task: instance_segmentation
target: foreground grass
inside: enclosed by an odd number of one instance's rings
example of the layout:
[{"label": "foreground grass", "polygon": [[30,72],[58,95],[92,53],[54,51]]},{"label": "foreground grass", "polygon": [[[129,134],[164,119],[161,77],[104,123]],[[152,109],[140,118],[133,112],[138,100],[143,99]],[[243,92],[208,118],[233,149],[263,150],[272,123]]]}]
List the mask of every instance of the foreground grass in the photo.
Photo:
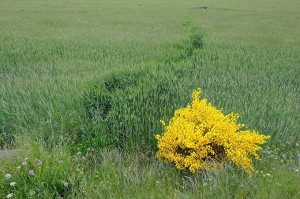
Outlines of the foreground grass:
[{"label": "foreground grass", "polygon": [[[236,169],[232,164],[226,164],[223,170],[216,170],[212,172],[202,172],[195,175],[185,172],[180,172],[172,166],[160,162],[152,156],[147,156],[144,152],[139,152],[132,154],[128,153],[124,153],[114,149],[104,149],[97,151],[90,149],[87,154],[78,153],[70,156],[69,150],[63,146],[58,146],[51,150],[46,150],[38,144],[25,145],[26,153],[23,157],[16,157],[12,159],[1,160],[0,194],[3,196],[13,193],[15,198],[55,198],[59,197],[72,198],[299,198],[300,195],[298,182],[300,178],[300,168],[294,155],[283,153],[285,147],[289,147],[289,143],[281,148],[268,148],[263,152],[265,157],[262,161],[256,163],[256,171],[253,175],[249,175],[243,171]],[[5,179],[4,175],[8,173],[11,174],[11,178]],[[34,170],[34,175],[29,175],[28,170]],[[24,161],[28,163],[26,166],[21,166]],[[15,182],[14,187],[9,184]]]}]

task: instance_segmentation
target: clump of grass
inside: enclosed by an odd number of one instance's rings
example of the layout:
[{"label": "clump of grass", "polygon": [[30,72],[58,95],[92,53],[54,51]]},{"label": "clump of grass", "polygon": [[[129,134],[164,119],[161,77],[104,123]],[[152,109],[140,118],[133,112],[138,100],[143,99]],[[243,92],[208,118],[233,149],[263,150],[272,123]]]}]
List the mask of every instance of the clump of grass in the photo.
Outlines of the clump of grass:
[{"label": "clump of grass", "polygon": [[174,63],[172,62],[177,62],[185,60],[191,57],[197,50],[202,49],[203,49],[204,45],[204,35],[201,29],[199,28],[194,27],[190,27],[192,23],[185,23],[188,28],[190,33],[189,37],[170,46],[170,52],[167,57],[164,61],[164,63],[169,64]]},{"label": "clump of grass", "polygon": [[[154,149],[155,145],[154,133],[161,129],[159,122],[160,117],[169,118],[173,110],[183,103],[178,100],[181,96],[182,91],[178,77],[171,71],[166,71],[162,68],[155,71],[151,68],[146,68],[142,70],[131,71],[116,73],[105,78],[97,83],[96,89],[92,89],[84,95],[84,102],[86,110],[91,122],[96,121],[101,121],[100,123],[105,126],[105,131],[101,134],[109,137],[110,143],[118,147],[129,147],[141,145],[142,142],[145,142]],[[116,81],[117,89],[111,89]]]},{"label": "clump of grass", "polygon": [[137,84],[143,75],[142,72],[142,70],[116,70],[118,71],[113,71],[104,78],[104,85],[105,89],[112,93],[117,91],[120,90],[124,90],[129,87],[131,87]]},{"label": "clump of grass", "polygon": [[84,107],[85,107],[89,118],[92,119],[97,116],[103,118],[104,120],[107,116],[112,107],[112,100],[111,93],[109,92],[105,89],[96,87],[96,88],[84,94]]},{"label": "clump of grass", "polygon": [[202,31],[198,28],[192,28],[192,33],[190,37],[190,42],[193,49],[200,49],[204,47],[204,39]]}]

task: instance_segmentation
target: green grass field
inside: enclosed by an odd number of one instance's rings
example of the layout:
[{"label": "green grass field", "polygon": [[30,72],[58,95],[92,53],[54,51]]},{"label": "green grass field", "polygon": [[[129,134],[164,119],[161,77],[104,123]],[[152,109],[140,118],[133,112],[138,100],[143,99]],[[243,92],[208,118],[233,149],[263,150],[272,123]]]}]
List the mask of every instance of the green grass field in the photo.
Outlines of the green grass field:
[{"label": "green grass field", "polygon": [[[0,195],[5,199],[11,192],[15,198],[223,198],[300,198],[300,122],[300,2],[296,0],[242,0],[190,1],[168,0],[85,0],[1,0],[0,5],[0,148],[24,149],[26,155],[0,160]],[[173,165],[159,162],[153,155],[156,151],[154,135],[163,132],[160,119],[169,120],[176,109],[184,107],[191,99],[191,92],[199,87],[203,88],[203,96],[226,113],[236,112],[241,115],[240,121],[249,128],[271,137],[261,153],[262,160],[254,163],[256,172],[251,176],[230,164],[226,165],[224,170],[211,173],[204,172],[194,175],[184,171],[177,171]],[[27,157],[28,167],[15,170]],[[30,167],[35,169],[35,176],[27,176]],[[12,173],[10,180],[5,178],[6,173]],[[16,186],[10,186],[10,182],[16,182]]]}]

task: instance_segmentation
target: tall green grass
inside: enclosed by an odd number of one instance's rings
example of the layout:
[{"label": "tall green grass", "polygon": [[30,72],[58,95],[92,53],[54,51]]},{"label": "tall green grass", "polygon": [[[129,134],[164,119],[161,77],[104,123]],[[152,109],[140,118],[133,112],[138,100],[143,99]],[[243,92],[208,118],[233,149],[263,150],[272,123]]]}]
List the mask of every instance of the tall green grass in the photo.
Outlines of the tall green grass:
[{"label": "tall green grass", "polygon": [[[55,138],[62,134],[73,135],[81,134],[93,128],[82,115],[85,109],[81,101],[88,88],[100,84],[115,71],[148,70],[149,75],[138,85],[117,95],[124,101],[116,100],[120,107],[130,102],[124,97],[133,92],[136,98],[140,98],[134,111],[143,108],[156,112],[156,117],[148,116],[149,122],[145,125],[136,124],[134,131],[144,134],[151,130],[160,131],[158,118],[170,117],[174,109],[180,107],[189,101],[189,94],[195,87],[202,87],[207,98],[226,111],[235,111],[241,114],[244,122],[264,133],[272,134],[275,140],[297,141],[299,137],[297,133],[297,124],[299,109],[299,58],[297,40],[298,29],[294,25],[297,14],[295,7],[278,2],[270,9],[265,2],[239,3],[230,0],[224,4],[213,2],[177,2],[166,11],[162,12],[170,3],[160,1],[159,6],[154,2],[146,2],[129,1],[130,4],[119,2],[111,9],[113,3],[92,1],[82,7],[80,2],[70,2],[68,9],[60,6],[64,3],[59,1],[43,2],[29,1],[25,4],[12,5],[10,1],[2,1],[1,6],[1,86],[1,134],[2,146],[10,142],[16,133]],[[201,27],[200,41],[206,44],[203,48],[193,50],[193,38],[198,37],[190,30],[192,26]],[[158,93],[165,100],[169,99],[175,101],[156,104],[153,100],[148,100],[149,106],[141,106],[147,99],[147,92],[154,92],[152,98],[157,98]],[[147,118],[147,113],[139,112],[139,118]],[[146,89],[142,84],[147,84],[146,94],[140,94]],[[164,87],[161,91],[157,90],[160,85]],[[131,15],[125,13],[131,9]],[[274,13],[279,13],[277,19]],[[272,26],[275,21],[278,25]],[[166,108],[157,108],[161,105]],[[155,17],[149,18],[148,14]],[[175,18],[170,16],[177,14]],[[260,16],[263,20],[257,20]]]}]

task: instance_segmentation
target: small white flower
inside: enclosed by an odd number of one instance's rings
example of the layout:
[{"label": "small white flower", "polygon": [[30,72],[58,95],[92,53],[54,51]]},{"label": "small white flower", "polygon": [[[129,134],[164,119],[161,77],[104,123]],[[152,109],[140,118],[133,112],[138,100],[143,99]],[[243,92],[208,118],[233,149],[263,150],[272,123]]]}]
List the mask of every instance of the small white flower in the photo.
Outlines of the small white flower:
[{"label": "small white flower", "polygon": [[11,182],[10,185],[12,187],[14,187],[16,184],[16,182]]},{"label": "small white flower", "polygon": [[7,198],[12,198],[13,197],[13,193],[9,193],[6,197]]},{"label": "small white flower", "polygon": [[63,182],[63,185],[66,187],[68,187],[68,182]]},{"label": "small white flower", "polygon": [[203,186],[207,186],[207,183],[203,183]]},{"label": "small white flower", "polygon": [[271,176],[271,174],[267,173],[266,176]]}]

